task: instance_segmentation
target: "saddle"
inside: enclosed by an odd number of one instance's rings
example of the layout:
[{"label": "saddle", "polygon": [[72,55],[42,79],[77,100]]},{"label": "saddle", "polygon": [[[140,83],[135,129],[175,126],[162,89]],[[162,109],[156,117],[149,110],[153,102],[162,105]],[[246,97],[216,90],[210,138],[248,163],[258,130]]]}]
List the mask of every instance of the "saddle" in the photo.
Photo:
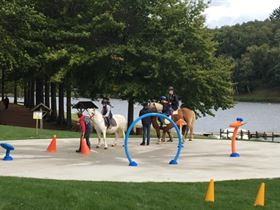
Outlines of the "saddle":
[{"label": "saddle", "polygon": [[111,118],[110,121],[110,126],[113,127],[117,126],[117,124],[114,118]]},{"label": "saddle", "polygon": [[107,128],[111,128],[117,126],[117,124],[114,118],[104,118],[105,126],[106,124]]},{"label": "saddle", "polygon": [[[171,120],[172,118],[172,115],[177,115],[178,115],[178,110],[176,110],[171,113],[173,114],[169,116],[168,116]],[[166,118],[164,121],[165,126],[166,125],[170,124],[170,120],[169,122]]]}]

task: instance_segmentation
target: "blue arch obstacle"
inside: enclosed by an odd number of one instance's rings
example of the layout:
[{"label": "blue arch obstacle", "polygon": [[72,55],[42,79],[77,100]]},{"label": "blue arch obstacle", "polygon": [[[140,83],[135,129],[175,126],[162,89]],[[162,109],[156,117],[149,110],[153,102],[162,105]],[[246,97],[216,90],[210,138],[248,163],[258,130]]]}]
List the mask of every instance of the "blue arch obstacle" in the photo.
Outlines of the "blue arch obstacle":
[{"label": "blue arch obstacle", "polygon": [[183,144],[182,137],[179,129],[175,122],[171,119],[165,115],[157,113],[148,113],[136,119],[129,127],[125,136],[125,140],[124,144],[125,148],[125,153],[127,158],[129,162],[129,166],[133,166],[135,167],[139,165],[134,161],[132,159],[129,153],[128,146],[128,140],[131,132],[135,125],[141,120],[148,117],[158,117],[163,118],[169,121],[174,127],[177,133],[179,141],[179,145],[174,159],[169,162],[169,164],[174,165],[178,164],[178,161],[177,163]]}]

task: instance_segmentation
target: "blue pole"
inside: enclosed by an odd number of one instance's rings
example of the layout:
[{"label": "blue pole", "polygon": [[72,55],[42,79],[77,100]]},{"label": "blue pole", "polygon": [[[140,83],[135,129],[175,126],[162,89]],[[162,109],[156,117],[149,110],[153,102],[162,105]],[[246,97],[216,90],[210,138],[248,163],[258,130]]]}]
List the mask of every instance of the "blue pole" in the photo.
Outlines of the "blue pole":
[{"label": "blue pole", "polygon": [[138,164],[134,161],[132,159],[128,149],[128,140],[131,132],[135,125],[141,120],[148,117],[158,117],[163,118],[169,121],[174,127],[178,136],[179,142],[177,152],[174,159],[169,162],[169,164],[173,164],[171,165],[177,164],[178,159],[182,148],[182,136],[178,127],[174,121],[165,115],[158,113],[149,113],[137,118],[129,127],[125,136],[125,143],[124,141],[125,149],[125,153],[127,158],[129,162],[129,166],[137,166]]}]

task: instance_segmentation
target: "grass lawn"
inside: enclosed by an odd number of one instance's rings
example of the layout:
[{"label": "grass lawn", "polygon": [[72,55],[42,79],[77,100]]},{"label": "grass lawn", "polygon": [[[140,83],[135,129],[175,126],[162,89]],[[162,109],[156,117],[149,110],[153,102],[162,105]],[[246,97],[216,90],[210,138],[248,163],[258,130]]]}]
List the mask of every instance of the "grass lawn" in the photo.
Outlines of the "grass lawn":
[{"label": "grass lawn", "polygon": [[143,210],[147,209],[156,210],[160,210],[164,209],[169,210],[177,209],[196,210],[205,210],[209,209],[222,210],[249,210],[257,209],[280,210],[280,179],[268,180],[264,180],[266,184],[266,204],[264,208],[257,208],[253,206],[259,185],[262,180],[228,181],[215,183],[216,198],[215,204],[203,202],[208,183],[122,183],[100,182],[62,181],[31,179],[4,177],[0,177],[0,209],[25,210],[39,209],[60,210],[72,210],[70,209],[80,210],[84,209],[109,210],[131,210],[136,209]]},{"label": "grass lawn", "polygon": [[22,127],[8,126],[0,125],[0,140],[8,140],[27,139],[48,139],[52,138],[53,135],[57,135],[58,138],[78,138],[80,133],[76,132],[58,130],[51,130],[45,129],[39,130],[39,135],[36,135],[36,131],[35,128],[28,128]]},{"label": "grass lawn", "polygon": [[[31,128],[21,127],[12,126],[0,125],[0,140],[14,140],[35,139],[48,139],[53,138],[51,137],[56,134],[57,138],[79,138],[80,134],[79,132],[68,131],[58,130],[39,129],[39,133],[37,136],[35,128]],[[114,137],[115,136],[111,134],[107,134],[107,137],[112,138],[110,137]],[[91,137],[96,138],[97,136],[94,132]],[[140,137],[142,136],[131,135],[131,137]],[[155,131],[151,134],[154,138],[155,136]]]}]

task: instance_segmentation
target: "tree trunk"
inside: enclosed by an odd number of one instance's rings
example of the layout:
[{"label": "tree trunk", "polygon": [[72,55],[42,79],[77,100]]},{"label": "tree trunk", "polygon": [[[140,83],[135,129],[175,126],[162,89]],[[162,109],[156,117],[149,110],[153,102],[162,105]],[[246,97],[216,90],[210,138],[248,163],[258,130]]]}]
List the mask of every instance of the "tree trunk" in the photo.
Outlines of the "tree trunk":
[{"label": "tree trunk", "polygon": [[14,84],[14,104],[17,104],[17,82],[15,79]]},{"label": "tree trunk", "polygon": [[1,88],[2,96],[2,100],[3,102],[5,95],[4,97],[5,93],[5,71],[3,66],[2,69],[2,73]]},{"label": "tree trunk", "polygon": [[[129,99],[128,102],[128,127],[131,125],[134,120],[134,101],[133,99]],[[134,134],[134,129],[132,129],[131,134]]]},{"label": "tree trunk", "polygon": [[251,94],[251,90],[249,86],[249,85],[246,86],[247,90],[247,93],[250,94]]},{"label": "tree trunk", "polygon": [[30,82],[29,97],[29,108],[33,108],[34,106],[34,80],[31,80]]},{"label": "tree trunk", "polygon": [[37,81],[36,79],[36,105],[41,104],[39,103],[44,103],[43,90],[43,84],[42,80],[38,79]]},{"label": "tree trunk", "polygon": [[58,124],[62,125],[63,124],[65,123],[64,108],[64,85],[65,84],[61,83],[59,85],[59,109]]},{"label": "tree trunk", "polygon": [[72,128],[72,117],[71,106],[72,108],[71,99],[71,84],[68,84],[67,87],[67,92],[66,90],[67,94],[66,92],[67,96],[67,126],[70,128]]},{"label": "tree trunk", "polygon": [[46,81],[45,84],[45,105],[48,107],[50,107],[50,96],[49,91],[50,93],[50,87],[49,82]]},{"label": "tree trunk", "polygon": [[55,121],[57,118],[57,107],[56,92],[56,85],[55,83],[51,83],[51,110],[52,108],[51,116],[51,120]]},{"label": "tree trunk", "polygon": [[27,107],[28,107],[28,86],[26,82],[24,82],[24,106]]}]

